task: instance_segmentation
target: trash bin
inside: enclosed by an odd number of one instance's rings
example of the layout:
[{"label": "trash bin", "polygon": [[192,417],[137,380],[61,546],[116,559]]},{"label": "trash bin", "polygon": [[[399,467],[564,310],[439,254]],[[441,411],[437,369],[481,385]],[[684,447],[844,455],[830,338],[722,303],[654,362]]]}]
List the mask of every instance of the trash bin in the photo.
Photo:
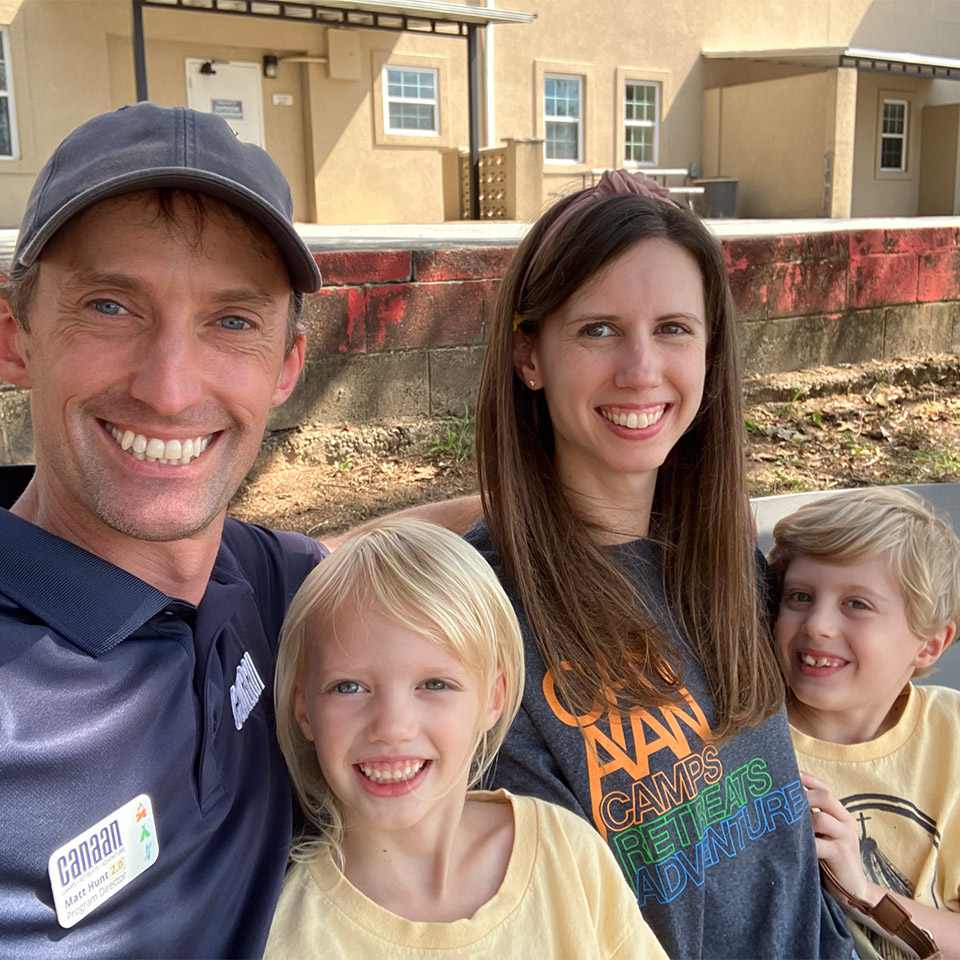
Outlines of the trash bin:
[{"label": "trash bin", "polygon": [[704,187],[703,195],[694,195],[694,209],[701,216],[707,218],[733,218],[737,217],[738,183],[737,178],[721,177],[695,179],[695,185]]}]

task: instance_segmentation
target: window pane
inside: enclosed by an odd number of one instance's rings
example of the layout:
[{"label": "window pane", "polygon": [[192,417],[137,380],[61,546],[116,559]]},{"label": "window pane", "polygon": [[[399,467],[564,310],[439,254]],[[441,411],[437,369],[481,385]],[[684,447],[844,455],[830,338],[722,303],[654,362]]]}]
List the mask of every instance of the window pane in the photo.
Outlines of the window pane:
[{"label": "window pane", "polygon": [[435,100],[435,79],[433,73],[428,71],[388,70],[388,96],[408,99]]},{"label": "window pane", "polygon": [[551,159],[560,159],[577,161],[578,157],[578,124],[573,123],[553,122],[548,121],[545,125],[546,131],[546,158]]},{"label": "window pane", "polygon": [[903,169],[903,139],[883,138],[881,144],[881,168],[888,169]]},{"label": "window pane", "polygon": [[8,101],[6,97],[0,97],[0,156],[12,156],[13,152],[12,147],[12,140],[10,127]]},{"label": "window pane", "polygon": [[3,58],[2,45],[0,45],[0,91],[7,91],[6,70],[6,66]]},{"label": "window pane", "polygon": [[641,121],[656,122],[656,89],[653,85],[627,84],[625,95],[625,119],[629,121]]},{"label": "window pane", "polygon": [[882,133],[887,134],[900,134],[905,132],[905,122],[906,104],[898,103],[884,102],[883,109]]},{"label": "window pane", "polygon": [[641,163],[654,163],[653,149],[654,143],[654,129],[650,127],[627,127],[625,133],[625,160]]},{"label": "window pane", "polygon": [[545,85],[545,115],[549,117],[566,117],[576,119],[580,117],[579,96],[579,81],[573,78],[546,78]]},{"label": "window pane", "polygon": [[434,131],[435,127],[434,118],[434,109],[432,105],[404,103],[389,103],[390,128],[395,129],[408,129]]}]

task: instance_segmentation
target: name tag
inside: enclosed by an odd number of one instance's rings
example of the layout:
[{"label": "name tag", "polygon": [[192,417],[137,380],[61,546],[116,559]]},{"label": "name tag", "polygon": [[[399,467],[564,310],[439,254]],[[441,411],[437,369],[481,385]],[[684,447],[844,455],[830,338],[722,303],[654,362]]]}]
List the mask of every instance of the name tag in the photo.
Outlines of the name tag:
[{"label": "name tag", "polygon": [[142,793],[56,850],[49,858],[48,869],[59,925],[69,929],[128,884],[157,861],[159,846],[150,797]]}]

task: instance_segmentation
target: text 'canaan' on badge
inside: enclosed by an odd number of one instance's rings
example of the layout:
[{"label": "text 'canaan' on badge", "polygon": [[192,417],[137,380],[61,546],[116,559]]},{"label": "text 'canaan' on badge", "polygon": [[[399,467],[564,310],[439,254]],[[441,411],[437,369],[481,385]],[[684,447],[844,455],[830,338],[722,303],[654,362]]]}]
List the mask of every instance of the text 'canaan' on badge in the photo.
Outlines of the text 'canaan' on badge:
[{"label": "text 'canaan' on badge", "polygon": [[150,797],[142,793],[59,848],[50,856],[48,868],[58,920],[61,927],[70,928],[128,884],[156,862],[160,850]]}]

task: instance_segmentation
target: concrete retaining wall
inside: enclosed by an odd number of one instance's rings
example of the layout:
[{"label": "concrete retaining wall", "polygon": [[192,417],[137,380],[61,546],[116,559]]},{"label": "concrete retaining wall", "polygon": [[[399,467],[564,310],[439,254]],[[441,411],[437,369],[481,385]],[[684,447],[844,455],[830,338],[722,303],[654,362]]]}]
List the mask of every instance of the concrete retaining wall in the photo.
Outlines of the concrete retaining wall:
[{"label": "concrete retaining wall", "polygon": [[[317,253],[326,286],[314,299],[307,321],[308,347],[306,369],[293,397],[270,417],[270,430],[283,430],[303,424],[387,424],[461,414],[473,401],[499,282],[513,253],[512,247],[478,247],[461,249],[395,250],[356,250]],[[960,228],[950,226],[730,238],[723,241],[739,317],[744,374],[773,373],[824,365],[960,350]],[[33,456],[25,393],[0,385],[0,462],[25,462]]]}]

